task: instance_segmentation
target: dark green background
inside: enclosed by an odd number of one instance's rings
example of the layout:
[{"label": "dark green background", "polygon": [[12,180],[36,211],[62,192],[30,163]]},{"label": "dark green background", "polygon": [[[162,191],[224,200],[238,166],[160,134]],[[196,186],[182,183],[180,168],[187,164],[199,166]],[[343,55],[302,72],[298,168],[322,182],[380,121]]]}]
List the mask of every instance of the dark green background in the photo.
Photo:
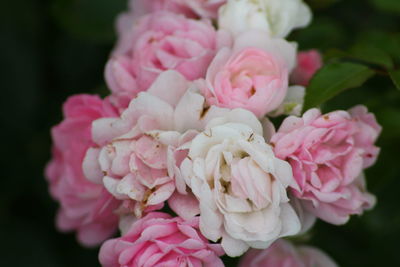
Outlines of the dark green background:
[{"label": "dark green background", "polygon": [[[98,266],[96,249],[83,249],[76,243],[74,235],[58,233],[54,226],[54,218],[57,206],[50,198],[43,175],[43,169],[50,156],[49,128],[61,120],[61,104],[68,96],[78,93],[106,93],[102,75],[105,62],[114,42],[113,21],[116,14],[125,8],[125,0],[13,0],[0,3],[0,115],[1,119],[0,160],[1,164],[0,197],[0,266]],[[379,142],[382,152],[377,165],[367,171],[368,187],[378,198],[378,206],[360,218],[355,217],[345,226],[338,227],[319,222],[308,237],[311,243],[317,245],[331,255],[342,266],[400,266],[399,246],[400,230],[400,93],[389,80],[385,70],[380,70],[378,75],[361,87],[347,91],[324,105],[324,110],[345,109],[360,103],[366,104],[377,116],[384,129]],[[398,65],[400,60],[400,0],[308,0],[314,11],[314,22],[309,28],[293,33],[290,39],[299,41],[301,49],[318,48],[327,55],[332,48],[348,50],[355,44],[370,44],[384,48]],[[365,52],[366,59],[371,56]],[[231,261],[227,266],[234,266]]]}]

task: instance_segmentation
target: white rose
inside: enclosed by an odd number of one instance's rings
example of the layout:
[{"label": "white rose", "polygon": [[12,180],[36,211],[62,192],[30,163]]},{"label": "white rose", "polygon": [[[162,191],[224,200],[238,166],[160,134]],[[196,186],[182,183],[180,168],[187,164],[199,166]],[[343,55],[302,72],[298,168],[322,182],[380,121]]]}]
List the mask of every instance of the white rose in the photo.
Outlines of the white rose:
[{"label": "white rose", "polygon": [[226,4],[219,9],[219,18],[218,20],[219,28],[228,30],[235,34],[237,34],[252,29],[264,30],[274,37],[278,37],[285,38],[293,29],[307,26],[311,20],[311,12],[308,6],[301,0],[228,0]]},{"label": "white rose", "polygon": [[235,109],[223,117],[215,119],[209,122],[204,132],[197,135],[190,144],[188,157],[184,160],[181,166],[182,175],[196,197],[199,201],[200,207],[200,229],[204,236],[211,240],[216,241],[222,238],[222,245],[226,253],[230,256],[240,256],[250,247],[262,249],[266,248],[277,239],[281,237],[297,234],[301,227],[299,219],[289,202],[286,191],[287,186],[298,187],[292,175],[292,169],[288,163],[275,157],[271,146],[266,143],[263,137],[263,130],[261,124],[251,112],[241,109]]}]

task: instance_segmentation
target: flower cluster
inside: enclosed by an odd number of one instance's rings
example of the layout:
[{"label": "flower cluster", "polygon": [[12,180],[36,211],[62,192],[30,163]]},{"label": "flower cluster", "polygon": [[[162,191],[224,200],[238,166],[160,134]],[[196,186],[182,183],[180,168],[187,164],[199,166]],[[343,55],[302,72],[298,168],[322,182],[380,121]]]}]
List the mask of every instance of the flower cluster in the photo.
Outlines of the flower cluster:
[{"label": "flower cluster", "polygon": [[[61,205],[56,224],[63,231],[77,231],[79,242],[88,246],[102,245],[99,258],[102,266],[223,266],[221,255],[234,257],[244,255],[239,266],[337,266],[332,260],[316,248],[301,246],[297,248],[282,238],[301,234],[310,229],[317,218],[333,224],[345,224],[350,216],[374,207],[375,199],[366,189],[364,170],[374,164],[380,150],[374,145],[382,129],[364,105],[323,114],[316,108],[301,113],[303,100],[309,80],[322,65],[321,55],[315,50],[298,52],[296,43],[285,40],[292,30],[307,26],[311,19],[311,11],[302,0],[131,0],[129,11],[120,15],[117,22],[118,41],[105,67],[105,78],[111,94],[104,99],[90,95],[76,95],[67,100],[64,107],[64,120],[52,129],[53,157],[46,170],[51,194]],[[270,118],[287,115],[276,129]],[[121,236],[110,240],[119,228]]]}]

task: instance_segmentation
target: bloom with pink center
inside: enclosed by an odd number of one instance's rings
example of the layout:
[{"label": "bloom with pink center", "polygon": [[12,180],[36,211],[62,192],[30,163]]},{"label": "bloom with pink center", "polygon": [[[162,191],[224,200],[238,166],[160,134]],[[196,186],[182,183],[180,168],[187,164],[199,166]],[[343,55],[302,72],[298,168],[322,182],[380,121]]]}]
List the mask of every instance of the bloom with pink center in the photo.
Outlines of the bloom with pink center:
[{"label": "bloom with pink center", "polygon": [[165,10],[179,14],[182,14],[188,17],[193,18],[210,18],[214,19],[217,18],[218,10],[227,0],[130,0],[130,7],[132,11],[133,11],[135,15],[140,16],[152,12],[160,10]]},{"label": "bloom with pink center", "polygon": [[[100,146],[88,150],[83,166],[86,176],[95,183],[103,184],[112,195],[121,200],[130,200],[134,202],[133,211],[139,218],[143,213],[161,208],[164,202],[170,198],[177,188],[180,193],[186,194],[184,182],[175,179],[176,167],[183,159],[186,154],[179,152],[175,153],[175,149],[191,140],[209,119],[223,111],[223,109],[212,107],[204,111],[204,97],[189,88],[190,84],[182,75],[175,71],[166,71],[160,75],[148,91],[140,93],[123,113],[120,118],[104,119],[96,120],[93,124],[93,139]],[[197,210],[196,203],[188,199],[187,203],[194,204],[187,209]],[[173,197],[171,201],[182,201],[182,197]],[[171,203],[171,208],[178,206]]]},{"label": "bloom with pink center", "polygon": [[308,51],[303,51],[298,53],[297,58],[297,65],[291,75],[290,79],[292,83],[298,85],[307,86],[314,75],[323,65],[321,54],[316,50],[310,50]]},{"label": "bloom with pink center", "polygon": [[217,47],[217,34],[210,21],[206,20],[201,21],[187,18],[181,15],[163,11],[159,11],[136,19],[128,14],[121,16],[119,23],[119,42],[106,66],[105,77],[108,85],[112,92],[112,101],[119,107],[126,108],[130,100],[136,96],[139,92],[147,90],[160,73],[166,70],[175,70],[181,73],[189,80],[194,80],[204,76],[208,66],[215,54]]},{"label": "bloom with pink center", "polygon": [[272,246],[265,250],[258,250],[254,249],[250,250],[244,255],[239,264],[239,267],[312,267],[337,267],[337,264],[332,259],[319,249],[307,246],[295,246],[288,241],[281,239],[272,244]]},{"label": "bloom with pink center", "polygon": [[227,255],[233,257],[242,255],[249,247],[265,249],[280,237],[289,236],[298,234],[301,229],[300,221],[287,196],[287,190],[289,186],[296,187],[291,168],[287,162],[275,157],[272,147],[267,144],[263,136],[266,132],[255,115],[249,111],[241,109],[234,109],[223,116],[211,120],[204,131],[196,136],[190,143],[188,155],[181,165],[182,174],[186,182],[200,203],[200,230],[204,236],[215,242],[221,239],[221,244]]},{"label": "bloom with pink center", "polygon": [[129,230],[122,237],[110,240],[104,243],[100,250],[99,256],[100,262],[103,267],[144,267],[148,266],[161,267],[187,267],[191,266],[196,267],[223,267],[223,261],[218,257],[223,255],[223,250],[219,244],[211,244],[202,236],[198,230],[198,217],[185,221],[178,217],[173,218],[169,215],[164,213],[153,212],[132,224]]},{"label": "bloom with pink center", "polygon": [[233,48],[225,47],[221,49],[213,60],[207,71],[206,78],[203,82],[202,88],[209,104],[227,108],[243,108],[252,111],[256,116],[261,117],[279,107],[286,95],[288,86],[288,73],[294,67],[296,47],[282,39],[272,39],[262,31],[252,30],[237,36],[233,44]]},{"label": "bloom with pink center", "polygon": [[53,157],[46,169],[46,176],[49,183],[51,195],[59,202],[61,206],[58,213],[57,220],[57,227],[63,231],[71,231],[76,230],[78,233],[78,239],[83,245],[91,246],[99,244],[110,236],[115,232],[118,225],[118,217],[114,214],[114,210],[118,207],[119,201],[115,200],[101,185],[95,184],[85,178],[82,169],[82,163],[87,149],[94,144],[91,138],[91,125],[94,120],[105,117],[116,117],[116,113],[107,100],[103,101],[99,97],[90,95],[77,95],[68,99],[64,105],[64,120],[52,129],[53,149]]},{"label": "bloom with pink center", "polygon": [[374,117],[364,106],[358,106],[349,111],[335,111],[322,116],[318,109],[308,110],[301,118],[292,116],[285,119],[277,133],[271,139],[276,156],[287,161],[291,164],[294,176],[301,190],[292,190],[295,197],[300,198],[306,209],[325,221],[335,224],[345,224],[351,214],[361,214],[363,210],[371,208],[375,202],[375,198],[366,191],[365,182],[362,172],[364,168],[370,166],[376,159],[379,150],[374,144],[381,130]]}]

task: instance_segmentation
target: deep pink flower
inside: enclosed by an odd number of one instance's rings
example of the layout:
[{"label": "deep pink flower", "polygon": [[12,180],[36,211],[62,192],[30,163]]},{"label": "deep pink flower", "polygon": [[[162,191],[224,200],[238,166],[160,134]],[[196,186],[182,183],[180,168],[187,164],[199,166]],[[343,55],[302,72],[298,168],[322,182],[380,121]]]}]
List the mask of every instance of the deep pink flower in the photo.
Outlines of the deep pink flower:
[{"label": "deep pink flower", "polygon": [[223,250],[219,244],[210,244],[200,233],[198,229],[198,218],[196,217],[189,221],[185,221],[178,217],[173,218],[169,215],[164,213],[151,213],[132,224],[131,228],[122,237],[105,242],[101,248],[99,255],[100,262],[103,267],[143,267],[147,266],[162,267],[187,267],[191,266],[200,267],[219,267],[224,266],[219,256],[223,255]]},{"label": "deep pink flower", "polygon": [[336,263],[323,252],[317,248],[306,246],[300,246],[296,247],[289,242],[282,239],[280,239],[273,244],[272,246],[265,250],[261,250],[251,249],[244,255],[239,264],[239,267],[337,267]]},{"label": "deep pink flower", "polygon": [[112,235],[116,229],[118,224],[118,218],[113,212],[119,204],[102,186],[93,183],[85,179],[82,169],[82,162],[87,149],[94,144],[91,138],[91,124],[96,119],[104,117],[112,117],[116,116],[116,112],[107,101],[102,101],[98,96],[84,95],[77,95],[69,98],[64,105],[64,120],[52,129],[53,147],[53,157],[46,169],[46,176],[48,180],[52,197],[60,202],[61,206],[58,213],[57,222],[57,227],[63,231],[69,231],[76,230],[78,233],[78,238],[81,243],[88,246],[97,245]]},{"label": "deep pink flower", "polygon": [[361,214],[363,210],[371,208],[375,202],[375,198],[366,191],[365,182],[362,173],[364,168],[369,166],[376,160],[379,150],[374,144],[380,132],[381,128],[377,123],[373,115],[363,106],[358,106],[349,111],[335,111],[322,116],[318,109],[310,109],[300,118],[292,116],[285,119],[279,130],[271,139],[276,156],[287,161],[291,164],[294,176],[300,187],[299,191],[293,189],[293,194],[302,200],[307,209],[321,219],[334,224],[344,224],[352,214]]},{"label": "deep pink flower", "polygon": [[307,86],[314,75],[323,65],[322,58],[320,54],[317,50],[310,50],[308,51],[303,51],[298,53],[297,58],[297,66],[292,73],[290,78],[292,83],[298,85]]},{"label": "deep pink flower", "polygon": [[112,101],[119,107],[126,108],[130,100],[136,96],[139,92],[147,90],[160,73],[166,70],[175,70],[181,73],[189,80],[194,80],[204,76],[208,66],[215,54],[217,38],[217,33],[209,21],[205,20],[201,21],[187,18],[181,15],[163,11],[159,11],[136,19],[128,14],[121,16],[119,23],[119,40],[110,60],[108,61],[105,72],[106,81],[112,92]]}]

